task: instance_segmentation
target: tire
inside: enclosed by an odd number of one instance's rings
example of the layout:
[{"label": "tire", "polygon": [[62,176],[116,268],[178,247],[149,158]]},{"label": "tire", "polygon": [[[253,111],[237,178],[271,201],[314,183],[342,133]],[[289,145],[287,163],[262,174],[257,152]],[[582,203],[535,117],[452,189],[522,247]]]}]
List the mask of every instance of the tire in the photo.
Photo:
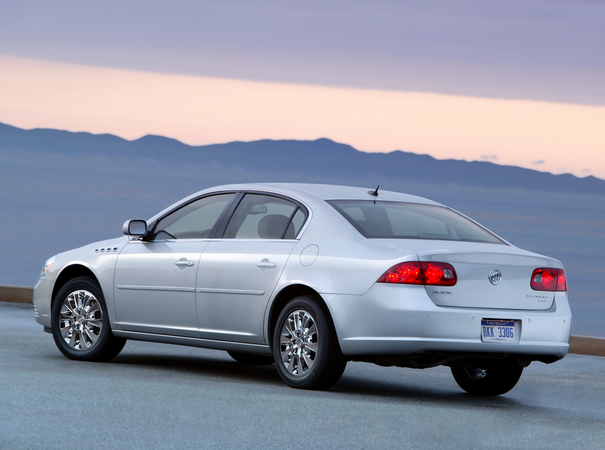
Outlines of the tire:
[{"label": "tire", "polygon": [[54,340],[59,350],[67,357],[71,359],[85,361],[107,361],[117,356],[124,346],[127,340],[115,337],[111,331],[107,310],[102,291],[96,280],[86,277],[79,277],[71,280],[64,285],[54,299],[51,311],[51,327]]},{"label": "tire", "polygon": [[520,378],[523,371],[523,367],[497,367],[488,369],[470,368],[451,368],[452,373],[457,383],[462,389],[471,394],[489,396],[501,395],[511,390],[517,383]]},{"label": "tire", "polygon": [[273,356],[261,355],[252,354],[236,352],[228,351],[228,354],[235,360],[240,363],[248,365],[270,365],[274,363],[274,359]]},{"label": "tire", "polygon": [[273,333],[273,353],[278,372],[282,379],[291,387],[303,389],[324,390],[334,385],[341,377],[347,362],[340,349],[334,327],[330,318],[318,301],[310,297],[300,296],[290,301],[285,307],[280,314]]}]

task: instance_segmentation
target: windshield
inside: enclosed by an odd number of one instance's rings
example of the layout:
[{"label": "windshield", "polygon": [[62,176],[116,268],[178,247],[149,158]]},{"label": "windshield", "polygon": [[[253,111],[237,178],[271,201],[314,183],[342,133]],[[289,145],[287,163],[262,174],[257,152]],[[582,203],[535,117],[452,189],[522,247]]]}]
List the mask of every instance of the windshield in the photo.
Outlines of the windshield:
[{"label": "windshield", "polygon": [[328,202],[360,232],[365,238],[447,240],[503,244],[504,242],[483,228],[461,215],[445,207],[425,204],[354,200],[332,200]]}]

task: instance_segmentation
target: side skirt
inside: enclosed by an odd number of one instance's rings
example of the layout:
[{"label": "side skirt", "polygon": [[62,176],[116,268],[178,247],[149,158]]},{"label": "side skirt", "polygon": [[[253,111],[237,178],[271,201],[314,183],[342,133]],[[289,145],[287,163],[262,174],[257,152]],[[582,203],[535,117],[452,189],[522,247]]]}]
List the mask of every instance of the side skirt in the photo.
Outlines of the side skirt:
[{"label": "side skirt", "polygon": [[130,340],[136,340],[152,342],[172,344],[190,346],[203,348],[238,352],[272,356],[272,352],[269,346],[256,344],[229,342],[225,341],[186,337],[157,334],[115,330],[111,330],[115,336]]}]

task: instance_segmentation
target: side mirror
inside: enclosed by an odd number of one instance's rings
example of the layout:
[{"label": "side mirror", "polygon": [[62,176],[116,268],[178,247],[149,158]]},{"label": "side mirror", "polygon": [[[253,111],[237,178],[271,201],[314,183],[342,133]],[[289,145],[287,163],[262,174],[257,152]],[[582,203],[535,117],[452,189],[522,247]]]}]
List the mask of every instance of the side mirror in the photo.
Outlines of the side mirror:
[{"label": "side mirror", "polygon": [[124,235],[131,236],[137,236],[135,237],[145,236],[147,233],[147,224],[145,220],[139,219],[131,219],[133,220],[128,220],[124,223],[122,231]]}]

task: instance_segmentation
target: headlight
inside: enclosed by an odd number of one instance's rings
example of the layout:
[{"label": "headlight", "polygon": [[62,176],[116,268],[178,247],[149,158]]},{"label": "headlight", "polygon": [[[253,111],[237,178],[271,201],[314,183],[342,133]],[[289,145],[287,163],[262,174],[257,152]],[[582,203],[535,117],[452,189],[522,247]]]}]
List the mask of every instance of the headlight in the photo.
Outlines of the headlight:
[{"label": "headlight", "polygon": [[48,272],[51,268],[56,259],[56,256],[53,256],[46,261],[43,267],[40,275],[40,279],[44,278],[44,277]]}]

